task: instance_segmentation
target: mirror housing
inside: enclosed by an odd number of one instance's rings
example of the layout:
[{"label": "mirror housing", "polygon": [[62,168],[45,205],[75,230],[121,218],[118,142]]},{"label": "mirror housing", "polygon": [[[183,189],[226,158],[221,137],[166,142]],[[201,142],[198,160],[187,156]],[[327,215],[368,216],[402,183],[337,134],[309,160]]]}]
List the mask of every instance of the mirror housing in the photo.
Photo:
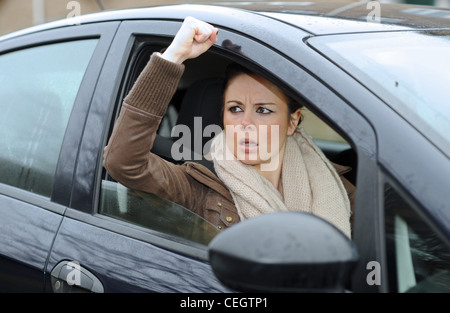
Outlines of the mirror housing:
[{"label": "mirror housing", "polygon": [[278,212],[263,215],[245,220],[227,229],[213,239],[209,245],[209,260],[214,273],[219,280],[227,286],[235,290],[247,292],[344,292],[349,286],[351,274],[358,261],[359,257],[355,244],[344,234],[333,225],[323,219],[309,213],[291,212]]}]

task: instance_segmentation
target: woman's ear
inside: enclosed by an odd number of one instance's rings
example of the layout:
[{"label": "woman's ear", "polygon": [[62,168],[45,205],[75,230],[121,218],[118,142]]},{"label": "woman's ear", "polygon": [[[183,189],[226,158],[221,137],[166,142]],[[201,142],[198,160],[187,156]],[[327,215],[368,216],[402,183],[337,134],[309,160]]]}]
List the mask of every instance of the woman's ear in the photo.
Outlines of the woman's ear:
[{"label": "woman's ear", "polygon": [[286,134],[289,136],[293,135],[299,123],[301,116],[301,109],[299,108],[294,112],[290,114],[289,119],[288,133]]}]

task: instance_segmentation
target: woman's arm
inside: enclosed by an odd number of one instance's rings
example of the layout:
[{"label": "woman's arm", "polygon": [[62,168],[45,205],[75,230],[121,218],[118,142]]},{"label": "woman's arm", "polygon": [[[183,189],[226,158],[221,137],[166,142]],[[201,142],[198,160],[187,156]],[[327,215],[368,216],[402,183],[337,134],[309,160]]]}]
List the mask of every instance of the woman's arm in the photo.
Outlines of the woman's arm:
[{"label": "woman's arm", "polygon": [[183,61],[189,58],[195,57],[204,52],[218,39],[214,36],[217,32],[212,26],[205,27],[206,23],[187,17],[171,45],[167,48],[165,54],[154,53],[138,78],[130,92],[124,100],[119,117],[114,126],[113,132],[105,149],[103,165],[115,180],[130,188],[157,194],[192,209],[195,208],[195,195],[205,191],[194,183],[192,178],[186,174],[186,167],[173,164],[150,152],[152,148],[160,122],[176,89],[184,69]]}]

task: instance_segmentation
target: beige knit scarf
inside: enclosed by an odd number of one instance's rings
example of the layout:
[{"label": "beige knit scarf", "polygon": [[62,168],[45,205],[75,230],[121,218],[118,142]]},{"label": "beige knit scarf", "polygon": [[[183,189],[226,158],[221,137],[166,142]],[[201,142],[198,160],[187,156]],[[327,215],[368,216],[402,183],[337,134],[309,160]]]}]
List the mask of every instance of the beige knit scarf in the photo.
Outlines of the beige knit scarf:
[{"label": "beige knit scarf", "polygon": [[264,177],[252,166],[246,165],[234,157],[226,145],[223,131],[212,140],[211,155],[216,173],[228,188],[234,200],[239,215],[242,220],[262,214],[281,211],[294,211],[307,212],[320,216],[334,225],[351,238],[350,221],[350,204],[346,190],[338,174],[333,166],[302,128],[300,128],[292,135],[287,138],[281,174],[281,180],[283,188],[283,195]]}]

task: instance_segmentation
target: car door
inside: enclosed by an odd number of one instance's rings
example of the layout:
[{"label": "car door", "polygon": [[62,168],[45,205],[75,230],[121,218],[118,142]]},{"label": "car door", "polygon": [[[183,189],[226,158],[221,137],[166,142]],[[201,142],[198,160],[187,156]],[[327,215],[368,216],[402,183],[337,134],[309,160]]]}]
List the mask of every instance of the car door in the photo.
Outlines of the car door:
[{"label": "car door", "polygon": [[63,218],[66,203],[55,200],[59,198],[55,187],[60,183],[56,168],[61,165],[60,155],[73,152],[66,151],[67,141],[82,135],[77,128],[71,127],[73,114],[83,102],[82,97],[89,97],[89,79],[95,80],[100,68],[90,62],[104,57],[104,52],[112,38],[111,33],[118,23],[104,24],[100,27],[80,26],[75,33],[69,28],[49,30],[11,38],[0,42],[0,106],[2,113],[0,119],[0,199],[1,230],[0,241],[0,290],[10,292],[44,292],[46,262],[53,240]]}]

